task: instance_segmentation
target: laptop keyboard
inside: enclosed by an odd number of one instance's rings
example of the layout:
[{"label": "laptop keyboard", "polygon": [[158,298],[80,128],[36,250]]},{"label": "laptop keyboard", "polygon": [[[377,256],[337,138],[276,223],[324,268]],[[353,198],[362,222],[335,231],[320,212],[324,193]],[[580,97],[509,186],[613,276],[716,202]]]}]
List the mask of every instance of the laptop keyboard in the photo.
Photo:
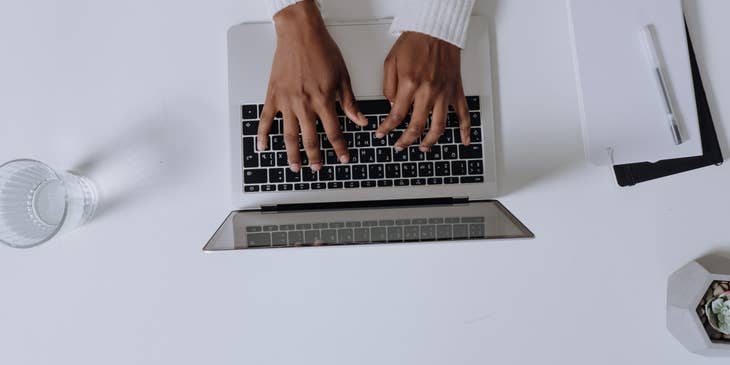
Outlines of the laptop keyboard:
[{"label": "laptop keyboard", "polygon": [[308,162],[300,136],[299,145],[303,168],[298,174],[289,170],[283,135],[283,127],[280,114],[274,120],[269,137],[269,150],[261,152],[256,151],[259,118],[263,105],[259,104],[242,105],[243,157],[243,189],[245,193],[351,189],[382,187],[429,186],[451,184],[484,183],[484,155],[479,96],[468,96],[467,101],[470,110],[471,126],[471,143],[469,147],[461,144],[459,121],[453,110],[448,113],[445,133],[431,150],[426,153],[419,151],[418,142],[401,152],[396,152],[393,147],[409,124],[410,116],[383,139],[375,139],[375,131],[391,110],[388,100],[366,100],[357,102],[369,122],[368,126],[361,127],[348,120],[338,105],[337,112],[341,129],[350,151],[351,160],[349,164],[340,164],[320,121],[316,122],[324,161],[322,169],[317,173],[306,166]]},{"label": "laptop keyboard", "polygon": [[475,239],[483,239],[486,235],[485,217],[442,217],[435,218],[400,219],[392,220],[371,220],[347,222],[333,222],[252,226],[246,226],[247,247],[252,248],[284,247],[388,243],[420,242]]}]

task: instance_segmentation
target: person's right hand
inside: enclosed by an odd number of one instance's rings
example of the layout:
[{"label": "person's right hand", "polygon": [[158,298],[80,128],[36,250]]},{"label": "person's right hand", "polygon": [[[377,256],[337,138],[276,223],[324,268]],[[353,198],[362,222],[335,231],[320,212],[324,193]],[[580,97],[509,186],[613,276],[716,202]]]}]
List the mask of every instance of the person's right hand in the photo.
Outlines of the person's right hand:
[{"label": "person's right hand", "polygon": [[343,110],[349,119],[362,126],[367,126],[367,120],[359,110],[352,90],[346,66],[338,47],[327,31],[319,10],[313,0],[306,0],[281,10],[274,18],[277,34],[277,47],[273,62],[267,95],[260,121],[258,133],[258,149],[262,151],[268,149],[268,137],[274,117],[280,111],[283,116],[283,130],[289,166],[292,171],[299,172],[302,166],[299,145],[299,135],[301,129],[302,141],[311,169],[319,172],[323,163],[315,121],[319,117],[329,140],[342,164],[351,161],[348,149],[342,134],[336,112],[336,100],[339,99]]}]

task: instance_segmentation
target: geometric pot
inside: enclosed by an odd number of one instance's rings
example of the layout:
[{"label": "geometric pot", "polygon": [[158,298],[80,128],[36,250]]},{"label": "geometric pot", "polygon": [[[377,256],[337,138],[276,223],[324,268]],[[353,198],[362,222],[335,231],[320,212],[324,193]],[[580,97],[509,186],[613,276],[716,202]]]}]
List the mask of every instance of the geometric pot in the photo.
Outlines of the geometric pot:
[{"label": "geometric pot", "polygon": [[667,296],[667,327],[670,332],[689,351],[700,355],[718,357],[730,357],[730,335],[725,335],[714,328],[705,311],[705,305],[730,289],[730,260],[721,256],[711,255],[694,261],[683,267],[671,275],[668,281]]}]

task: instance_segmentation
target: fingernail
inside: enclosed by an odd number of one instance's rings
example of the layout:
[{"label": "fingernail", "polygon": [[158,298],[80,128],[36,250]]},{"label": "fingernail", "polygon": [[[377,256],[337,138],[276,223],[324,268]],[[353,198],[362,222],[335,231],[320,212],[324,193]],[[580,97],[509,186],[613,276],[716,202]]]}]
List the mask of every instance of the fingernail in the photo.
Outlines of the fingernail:
[{"label": "fingernail", "polygon": [[390,102],[390,106],[393,107],[394,105],[394,103],[392,102]]},{"label": "fingernail", "polygon": [[350,156],[346,154],[344,154],[340,156],[339,159],[341,163],[345,164],[349,162]]},{"label": "fingernail", "polygon": [[290,164],[290,170],[295,173],[299,173],[299,172],[301,169],[301,165],[297,163],[292,163],[294,164]]},{"label": "fingernail", "polygon": [[420,146],[419,148],[421,152],[425,153],[429,152],[430,148],[426,146]]},{"label": "fingernail", "polygon": [[260,140],[258,141],[258,145],[257,147],[259,151],[264,151],[265,149],[264,142]]},{"label": "fingernail", "polygon": [[310,165],[310,167],[313,171],[318,172],[321,170],[322,166],[320,163],[314,163]]},{"label": "fingernail", "polygon": [[395,145],[394,148],[396,152],[401,152],[405,149],[403,147],[399,145]]},{"label": "fingernail", "polygon": [[375,136],[377,139],[381,139],[386,136],[385,135],[385,134],[381,132],[376,132]]},{"label": "fingernail", "polygon": [[470,136],[467,136],[464,141],[465,146],[466,145],[469,145],[471,142]]}]

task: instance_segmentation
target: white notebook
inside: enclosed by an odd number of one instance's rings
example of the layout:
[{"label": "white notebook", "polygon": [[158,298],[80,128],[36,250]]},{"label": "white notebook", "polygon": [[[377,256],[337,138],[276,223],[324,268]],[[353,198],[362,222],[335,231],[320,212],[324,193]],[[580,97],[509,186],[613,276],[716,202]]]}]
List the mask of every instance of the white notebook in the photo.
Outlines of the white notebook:
[{"label": "white notebook", "polygon": [[[615,165],[662,160],[702,155],[698,118],[681,0],[568,0],[572,30],[585,153],[588,160],[597,165]],[[658,45],[682,134],[686,142],[678,146],[674,142],[662,97],[648,61],[640,30],[648,24],[654,25]]]}]

